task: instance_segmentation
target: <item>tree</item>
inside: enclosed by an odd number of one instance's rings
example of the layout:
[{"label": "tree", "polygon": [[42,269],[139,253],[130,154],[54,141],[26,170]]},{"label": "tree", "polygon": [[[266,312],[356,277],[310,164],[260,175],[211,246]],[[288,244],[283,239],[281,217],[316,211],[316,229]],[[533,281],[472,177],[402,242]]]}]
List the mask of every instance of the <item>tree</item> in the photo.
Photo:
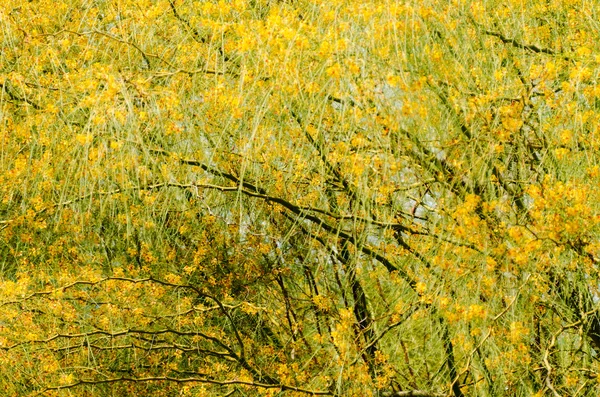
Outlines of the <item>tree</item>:
[{"label": "tree", "polygon": [[21,2],[8,0],[1,5],[2,43],[0,82],[1,158],[0,384],[6,395],[344,395],[417,396],[596,395],[600,346],[598,208],[598,62],[598,33],[594,3],[567,1],[395,1],[303,0]]}]

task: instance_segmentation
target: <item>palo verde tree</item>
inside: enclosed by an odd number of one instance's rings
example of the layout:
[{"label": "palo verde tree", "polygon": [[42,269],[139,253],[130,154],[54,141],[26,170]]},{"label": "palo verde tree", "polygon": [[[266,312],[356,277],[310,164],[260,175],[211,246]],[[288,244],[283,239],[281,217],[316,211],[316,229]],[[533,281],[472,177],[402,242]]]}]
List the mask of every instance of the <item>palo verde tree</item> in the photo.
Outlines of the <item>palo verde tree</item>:
[{"label": "palo verde tree", "polygon": [[600,368],[599,262],[600,102],[600,27],[596,2],[555,0],[470,1],[314,0],[87,0],[37,1],[5,0],[0,7],[0,388],[4,396],[81,396],[134,395],[169,396],[262,395],[401,396],[596,395]]}]

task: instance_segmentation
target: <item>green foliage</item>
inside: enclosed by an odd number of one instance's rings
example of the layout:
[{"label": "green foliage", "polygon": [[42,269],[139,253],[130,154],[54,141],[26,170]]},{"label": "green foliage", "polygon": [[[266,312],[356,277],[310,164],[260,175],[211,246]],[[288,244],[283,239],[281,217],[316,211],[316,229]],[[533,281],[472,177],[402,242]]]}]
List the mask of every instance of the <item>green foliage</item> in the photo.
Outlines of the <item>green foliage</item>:
[{"label": "green foliage", "polygon": [[278,395],[399,396],[596,395],[600,344],[599,285],[599,77],[600,55],[596,4],[585,1],[506,1],[272,0],[6,1],[0,7],[0,385],[6,396],[121,395],[184,396]]}]

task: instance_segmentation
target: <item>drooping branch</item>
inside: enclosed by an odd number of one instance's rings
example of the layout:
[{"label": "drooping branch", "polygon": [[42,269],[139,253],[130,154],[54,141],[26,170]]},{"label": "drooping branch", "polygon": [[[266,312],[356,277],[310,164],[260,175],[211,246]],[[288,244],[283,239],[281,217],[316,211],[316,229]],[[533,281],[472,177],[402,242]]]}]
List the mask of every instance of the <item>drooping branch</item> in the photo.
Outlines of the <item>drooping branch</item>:
[{"label": "drooping branch", "polygon": [[168,376],[159,376],[155,377],[143,377],[139,378],[131,377],[120,377],[94,380],[90,379],[81,379],[72,383],[64,385],[50,386],[45,388],[36,394],[36,396],[44,394],[48,392],[68,389],[72,389],[79,386],[105,384],[127,382],[137,383],[156,382],[160,382],[191,383],[210,384],[222,386],[235,385],[242,385],[265,389],[279,389],[282,391],[288,391],[312,395],[333,395],[331,391],[317,390],[311,390],[284,384],[272,384],[239,380],[218,380],[205,377],[196,377],[180,378]]},{"label": "drooping branch", "polygon": [[483,33],[490,36],[496,37],[501,40],[505,44],[509,44],[516,48],[530,51],[536,53],[541,53],[551,55],[556,55],[556,51],[546,48],[539,47],[534,45],[524,44],[516,40],[517,39],[508,38],[500,33],[486,30],[484,30]]}]

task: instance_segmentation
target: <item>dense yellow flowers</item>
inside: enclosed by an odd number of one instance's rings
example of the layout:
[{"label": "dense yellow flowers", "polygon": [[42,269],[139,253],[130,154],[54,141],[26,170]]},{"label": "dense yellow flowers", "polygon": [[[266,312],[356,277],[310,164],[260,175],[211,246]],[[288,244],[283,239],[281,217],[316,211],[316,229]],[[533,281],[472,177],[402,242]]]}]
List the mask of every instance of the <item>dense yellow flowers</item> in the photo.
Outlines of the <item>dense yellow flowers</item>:
[{"label": "dense yellow flowers", "polygon": [[599,263],[600,36],[592,16],[598,13],[594,1],[514,1],[268,0],[6,1],[0,5],[0,358],[0,387],[6,395],[299,395],[474,395],[593,394],[598,371],[592,351],[599,349],[597,312]]}]

